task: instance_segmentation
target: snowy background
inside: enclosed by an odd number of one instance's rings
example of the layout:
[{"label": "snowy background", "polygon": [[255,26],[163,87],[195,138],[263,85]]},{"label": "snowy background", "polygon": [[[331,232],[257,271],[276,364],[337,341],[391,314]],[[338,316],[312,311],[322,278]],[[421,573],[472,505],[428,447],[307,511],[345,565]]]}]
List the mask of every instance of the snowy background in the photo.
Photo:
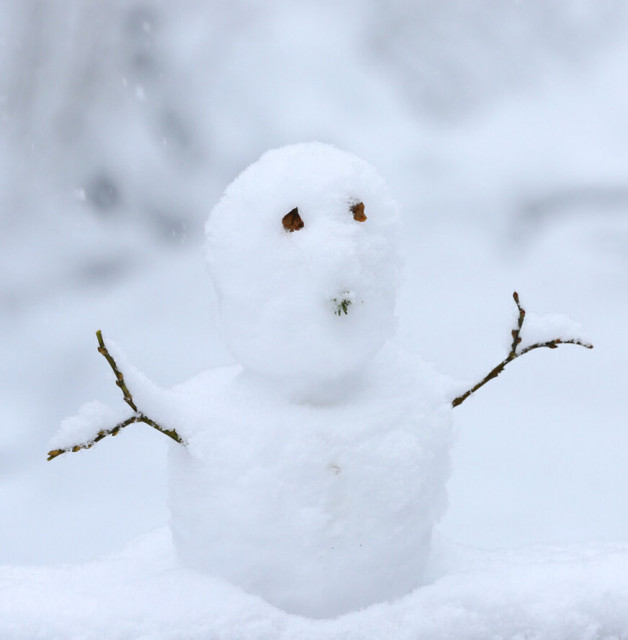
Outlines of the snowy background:
[{"label": "snowy background", "polygon": [[[251,1],[8,0],[0,6],[0,565],[11,566],[3,574],[0,631],[9,637],[90,637],[105,623],[112,637],[140,637],[132,621],[146,619],[156,601],[159,615],[143,637],[170,637],[160,621],[177,619],[204,629],[187,615],[203,592],[215,637],[354,637],[379,629],[373,637],[483,637],[533,632],[539,637],[620,637],[628,631],[628,550],[628,430],[625,418],[628,298],[628,8],[624,3],[596,0],[506,2],[437,0]],[[439,546],[461,578],[443,577],[404,605],[376,608],[332,626],[308,627],[238,593],[179,576],[177,585],[192,594],[179,609],[160,591],[130,606],[116,586],[116,566],[128,591],[136,572],[160,571],[165,549],[167,439],[139,424],[89,450],[46,462],[47,443],[62,419],[90,399],[120,403],[106,363],[96,352],[95,329],[115,339],[139,368],[164,387],[231,360],[215,327],[214,300],[204,264],[202,227],[209,211],[233,176],[268,148],[315,138],[363,156],[387,178],[405,218],[406,275],[398,310],[403,341],[445,373],[473,384],[506,355],[514,316],[513,290],[530,311],[563,313],[582,323],[596,348],[592,353],[570,346],[531,353],[454,412],[457,432],[449,509],[439,528]],[[79,602],[86,582],[66,563],[79,563],[102,591],[98,600],[123,613],[118,627],[94,614],[73,619],[68,602]],[[56,590],[50,609],[39,605]]]}]

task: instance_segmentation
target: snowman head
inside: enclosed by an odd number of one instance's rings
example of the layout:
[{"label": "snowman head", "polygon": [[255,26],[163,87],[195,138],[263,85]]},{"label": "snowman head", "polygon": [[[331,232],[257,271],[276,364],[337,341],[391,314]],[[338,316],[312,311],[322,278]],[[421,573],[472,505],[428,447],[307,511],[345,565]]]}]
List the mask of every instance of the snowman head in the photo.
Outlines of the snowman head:
[{"label": "snowman head", "polygon": [[310,142],[269,151],[236,178],[215,207],[207,223],[207,252],[211,274],[218,294],[221,318],[227,342],[236,359],[247,369],[265,376],[299,382],[327,382],[357,372],[379,349],[394,330],[394,312],[399,263],[395,239],[396,207],[382,179],[369,164],[350,154],[324,144]]}]

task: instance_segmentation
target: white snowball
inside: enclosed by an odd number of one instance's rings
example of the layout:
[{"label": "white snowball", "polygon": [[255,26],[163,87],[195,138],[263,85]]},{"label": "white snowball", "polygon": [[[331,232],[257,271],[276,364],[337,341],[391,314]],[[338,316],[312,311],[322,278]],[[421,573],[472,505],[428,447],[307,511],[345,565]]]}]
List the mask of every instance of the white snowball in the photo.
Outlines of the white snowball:
[{"label": "white snowball", "polygon": [[450,405],[441,388],[441,379],[431,370],[389,343],[366,367],[341,389],[333,402],[314,404],[286,400],[283,388],[258,375],[234,367],[209,372],[175,390],[167,402],[182,409],[176,424],[185,426],[186,447],[172,447],[170,459],[170,503],[175,544],[182,564],[222,577],[288,612],[314,617],[329,617],[404,595],[421,583],[430,545],[432,526],[445,510],[451,439]]},{"label": "white snowball", "polygon": [[[238,361],[253,372],[305,382],[305,387],[355,371],[372,357],[394,330],[394,311],[399,262],[396,246],[396,206],[384,183],[372,167],[355,156],[318,142],[290,146],[268,152],[233,181],[211,214],[207,226],[207,253],[212,276],[220,299],[220,308],[227,342]],[[284,230],[282,218],[296,207],[305,226],[293,232]],[[367,221],[356,221],[350,207],[361,201]]]}]

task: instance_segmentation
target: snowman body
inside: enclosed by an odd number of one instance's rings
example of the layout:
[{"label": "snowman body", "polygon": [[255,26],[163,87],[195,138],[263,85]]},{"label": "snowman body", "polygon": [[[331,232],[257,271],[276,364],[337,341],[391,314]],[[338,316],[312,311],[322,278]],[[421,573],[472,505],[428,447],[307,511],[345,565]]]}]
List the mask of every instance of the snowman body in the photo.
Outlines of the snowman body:
[{"label": "snowman body", "polygon": [[432,526],[446,508],[445,484],[449,469],[449,409],[443,400],[438,376],[389,343],[359,375],[343,382],[351,388],[326,402],[288,400],[281,389],[236,367],[206,373],[173,392],[180,394],[178,402],[189,405],[185,398],[194,398],[194,411],[187,421],[188,446],[172,448],[170,485],[173,535],[183,564],[224,578],[292,613],[325,618],[406,594],[420,584],[429,550]]},{"label": "snowman body", "polygon": [[216,287],[226,340],[240,365],[211,371],[171,391],[171,406],[186,406],[184,437],[188,446],[171,451],[170,499],[173,536],[182,563],[226,579],[290,612],[315,617],[328,617],[401,596],[421,583],[433,526],[445,507],[445,483],[449,472],[450,412],[440,377],[392,341],[399,262],[396,246],[397,209],[380,177],[366,162],[329,146],[313,143],[270,151],[233,181],[208,221],[208,260]]}]

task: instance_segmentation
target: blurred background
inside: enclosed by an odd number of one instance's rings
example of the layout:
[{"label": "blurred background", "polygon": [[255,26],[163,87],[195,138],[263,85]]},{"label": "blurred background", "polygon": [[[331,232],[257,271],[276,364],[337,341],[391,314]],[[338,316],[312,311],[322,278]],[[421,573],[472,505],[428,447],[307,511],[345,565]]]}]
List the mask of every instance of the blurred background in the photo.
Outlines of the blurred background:
[{"label": "blurred background", "polygon": [[48,442],[62,420],[88,400],[122,403],[106,363],[96,351],[95,330],[117,341],[137,367],[163,387],[180,382],[206,368],[232,362],[215,327],[213,296],[203,257],[203,224],[228,182],[267,148],[316,138],[367,158],[387,178],[404,214],[406,274],[399,303],[400,335],[408,347],[456,379],[473,384],[506,355],[516,312],[510,295],[516,289],[528,310],[563,313],[580,322],[596,348],[591,352],[570,346],[531,353],[455,411],[457,435],[448,512],[439,529],[445,540],[485,548],[628,540],[628,425],[625,417],[628,296],[628,5],[610,0],[348,0],[256,1],[179,0],[4,0],[0,14],[0,564],[81,562],[120,547],[128,540],[167,522],[167,438],[138,424],[92,449],[46,462]]}]

